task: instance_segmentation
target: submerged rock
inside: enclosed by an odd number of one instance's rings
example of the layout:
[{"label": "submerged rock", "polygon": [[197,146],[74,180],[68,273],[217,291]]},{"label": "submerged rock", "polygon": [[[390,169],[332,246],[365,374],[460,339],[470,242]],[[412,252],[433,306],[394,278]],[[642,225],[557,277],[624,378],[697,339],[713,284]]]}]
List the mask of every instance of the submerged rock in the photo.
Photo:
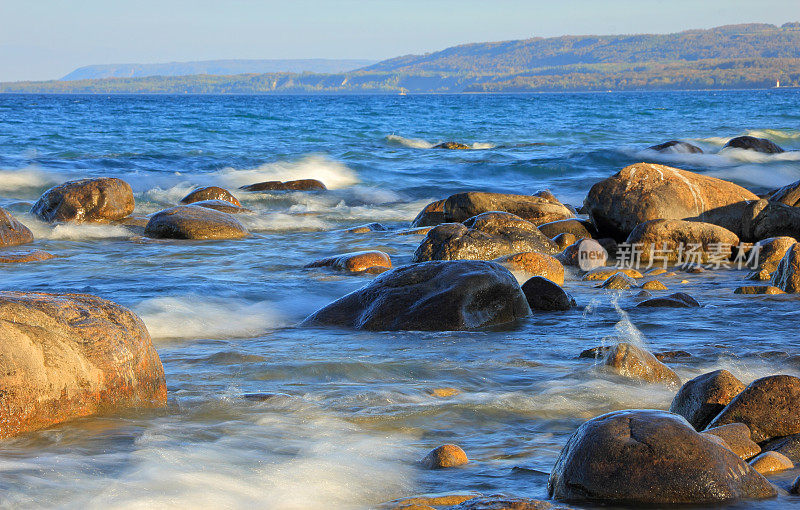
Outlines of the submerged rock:
[{"label": "submerged rock", "polygon": [[531,310],[554,311],[563,311],[568,310],[576,305],[575,300],[558,285],[545,277],[536,276],[526,281],[522,286],[522,290],[525,295]]},{"label": "submerged rock", "polygon": [[565,507],[554,507],[550,502],[546,501],[502,495],[492,495],[470,499],[453,508],[453,510],[571,510]]},{"label": "submerged rock", "polygon": [[466,261],[433,261],[399,267],[380,275],[367,285],[345,296],[314,313],[303,322],[307,325],[328,325],[373,330],[465,330],[511,322],[531,313],[525,297],[515,278],[507,269],[493,262]]},{"label": "submerged rock", "polygon": [[209,201],[223,201],[241,207],[241,204],[237,198],[228,190],[217,186],[209,186],[195,189],[180,200],[180,204],[186,205],[198,202]]},{"label": "submerged rock", "polygon": [[700,305],[693,297],[688,294],[682,292],[678,292],[667,296],[648,299],[637,304],[637,307],[655,307],[678,308],[686,308],[699,307]]},{"label": "submerged rock", "polygon": [[558,500],[623,505],[711,504],[777,496],[771,484],[735,454],[696,431],[680,416],[658,410],[628,410],[608,413],[586,422],[577,429],[561,452],[551,474],[548,485],[548,495]]},{"label": "submerged rock", "polygon": [[574,217],[573,213],[565,206],[559,202],[549,198],[535,196],[480,192],[467,192],[452,195],[446,199],[443,207],[444,211],[444,221],[449,222],[463,222],[468,219],[487,212],[507,212],[537,225]]},{"label": "submerged rock", "polygon": [[129,184],[117,178],[94,178],[67,182],[49,189],[34,204],[31,209],[31,213],[46,222],[95,222],[119,220],[128,216],[133,213],[135,204],[132,190]]},{"label": "submerged rock", "polygon": [[385,508],[391,510],[405,510],[406,508],[421,507],[437,507],[458,505],[465,501],[481,496],[481,494],[473,491],[465,491],[461,492],[428,493],[397,499],[381,504],[379,508]]},{"label": "submerged rock", "polygon": [[698,430],[704,429],[722,410],[734,397],[744,390],[745,385],[727,370],[721,369],[698,376],[686,382],[679,390],[673,400],[669,410],[686,418],[689,423]]},{"label": "submerged rock", "polygon": [[229,239],[238,239],[248,237],[249,231],[231,215],[211,209],[190,205],[188,206],[178,206],[161,211],[153,215],[148,222],[144,232],[146,236],[153,238],[183,239],[192,240]]},{"label": "submerged rock", "polygon": [[16,246],[33,242],[34,238],[33,233],[6,210],[0,208],[0,247],[7,247]]},{"label": "submerged rock", "polygon": [[431,148],[436,149],[459,150],[467,150],[472,148],[472,147],[462,143],[451,141],[446,141],[448,142],[443,142],[436,145]]},{"label": "submerged rock", "polygon": [[376,269],[390,269],[392,265],[389,255],[383,252],[375,250],[367,251],[353,252],[317,260],[304,266],[306,268],[329,267],[336,270],[351,272],[361,272]]},{"label": "submerged rock", "polygon": [[638,279],[644,276],[637,270],[628,268],[608,267],[603,266],[593,269],[585,274],[581,279],[583,281],[595,281],[606,280],[616,274],[620,273],[632,278]]},{"label": "submerged rock", "polygon": [[679,220],[663,220],[659,219],[645,222],[637,226],[628,237],[625,243],[641,246],[640,257],[641,262],[659,261],[676,262],[680,258],[688,256],[687,251],[691,247],[696,249],[698,258],[703,262],[707,262],[710,258],[714,257],[718,260],[726,262],[730,259],[733,248],[739,244],[739,237],[732,232],[720,226],[708,223]]},{"label": "submerged rock", "polygon": [[680,385],[680,378],[668,367],[659,361],[649,352],[632,344],[622,342],[608,350],[602,364],[608,369],[619,375],[632,379],[653,383],[672,385]]},{"label": "submerged rock", "polygon": [[357,226],[346,229],[345,232],[350,233],[359,233],[382,232],[389,231],[385,226],[379,223],[373,222],[375,223],[371,223]]},{"label": "submerged rock", "polygon": [[0,346],[0,409],[0,439],[54,425],[74,418],[135,407],[161,407],[166,405],[167,392],[162,364],[142,321],[129,310],[109,301],[91,295],[0,292],[0,336],[3,340]]},{"label": "submerged rock", "polygon": [[444,215],[444,207],[445,199],[429,203],[415,218],[411,223],[411,227],[425,227],[438,225],[445,222]]},{"label": "submerged rock", "polygon": [[702,149],[690,143],[676,140],[673,140],[649,147],[647,149],[663,153],[688,154],[696,153],[700,154],[704,153]]},{"label": "submerged rock", "polygon": [[445,444],[434,449],[430,452],[420,461],[423,467],[427,469],[440,469],[460,466],[468,463],[469,461],[466,454],[463,449],[456,445],[452,444]]},{"label": "submerged rock", "polygon": [[523,252],[515,254],[507,255],[493,260],[512,271],[522,272],[530,275],[543,277],[559,285],[563,285],[564,281],[564,267],[556,258],[546,254],[535,252]]},{"label": "submerged rock", "polygon": [[16,252],[11,253],[7,252],[0,252],[0,263],[22,263],[43,261],[55,258],[55,256],[47,252],[39,250],[32,250],[34,251]]},{"label": "submerged rock", "polygon": [[768,139],[749,136],[739,136],[728,141],[723,148],[735,148],[754,151],[768,154],[781,153],[785,152],[784,150]]},{"label": "submerged rock", "polygon": [[773,276],[773,285],[777,287],[781,290],[788,293],[800,293],[800,244],[794,244],[785,254],[781,260]]},{"label": "submerged rock", "polygon": [[280,181],[268,181],[247,185],[240,187],[241,190],[253,192],[264,191],[316,191],[327,190],[327,188],[321,181],[314,179],[301,179],[282,182]]},{"label": "submerged rock", "polygon": [[705,430],[704,433],[713,435],[723,440],[726,447],[732,451],[745,461],[762,452],[760,446],[751,440],[749,427],[741,423],[730,424],[712,428]]}]

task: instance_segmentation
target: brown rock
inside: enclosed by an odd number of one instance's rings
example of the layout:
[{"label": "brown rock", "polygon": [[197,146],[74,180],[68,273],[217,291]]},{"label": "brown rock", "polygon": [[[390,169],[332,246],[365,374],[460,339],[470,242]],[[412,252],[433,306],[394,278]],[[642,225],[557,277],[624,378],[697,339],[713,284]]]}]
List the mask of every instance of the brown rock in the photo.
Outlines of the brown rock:
[{"label": "brown rock", "polygon": [[411,227],[421,227],[434,226],[445,222],[444,215],[444,207],[445,199],[429,203],[416,217],[411,224]]},{"label": "brown rock", "polygon": [[796,181],[773,192],[769,198],[770,201],[782,203],[786,205],[795,207],[800,206],[800,181]]},{"label": "brown rock", "polygon": [[544,277],[536,276],[525,282],[522,286],[522,290],[525,295],[531,310],[554,311],[565,311],[570,309],[576,305],[575,300],[558,285]]},{"label": "brown rock", "polygon": [[559,285],[563,285],[564,281],[564,266],[555,258],[546,254],[535,252],[523,252],[497,258],[493,260],[512,271],[524,272],[531,275],[543,277]]},{"label": "brown rock", "polygon": [[574,235],[577,239],[594,237],[590,231],[593,227],[590,222],[574,218],[559,220],[542,224],[538,226],[542,233],[548,237],[553,238],[560,234],[567,233]]},{"label": "brown rock", "polygon": [[785,292],[778,288],[773,286],[762,285],[760,286],[744,286],[736,288],[733,294],[750,295],[770,295],[785,294]]},{"label": "brown rock", "polygon": [[452,444],[446,444],[436,448],[430,452],[421,460],[421,464],[427,469],[438,469],[456,467],[469,463],[466,453],[459,446]]},{"label": "brown rock", "polygon": [[785,456],[775,451],[768,451],[759,455],[750,461],[750,465],[758,472],[764,475],[778,472],[794,468],[793,462]]},{"label": "brown rock", "polygon": [[743,241],[753,242],[770,238],[787,236],[800,240],[800,209],[776,202],[771,202],[765,199],[748,201],[742,213],[741,222],[741,237]]},{"label": "brown rock", "polygon": [[646,290],[669,290],[663,283],[658,280],[652,280],[645,282],[641,287]]},{"label": "brown rock", "polygon": [[432,148],[436,149],[459,150],[467,150],[473,148],[462,143],[451,141],[446,141],[448,142],[443,142],[432,147]]},{"label": "brown rock", "polygon": [[17,252],[10,253],[6,252],[0,252],[0,263],[22,263],[43,261],[55,258],[55,256],[47,252],[39,250],[33,250],[35,251]]},{"label": "brown rock", "polygon": [[761,270],[759,271],[754,271],[746,275],[745,279],[749,280],[758,281],[767,281],[771,280],[772,276],[770,273],[765,270]]},{"label": "brown rock", "polygon": [[744,390],[745,385],[727,370],[722,369],[703,374],[688,381],[680,388],[673,400],[669,410],[686,418],[688,422],[698,430],[704,429],[734,397]]},{"label": "brown rock", "polygon": [[606,280],[616,274],[620,273],[631,278],[642,278],[643,276],[640,272],[634,269],[613,267],[598,267],[588,272],[582,277],[582,281],[593,281]]},{"label": "brown rock", "polygon": [[314,179],[302,179],[282,182],[280,181],[269,181],[243,186],[240,189],[253,192],[264,191],[318,191],[327,189],[325,185],[321,181]]},{"label": "brown rock", "polygon": [[565,265],[578,267],[582,270],[587,271],[605,266],[608,260],[608,254],[605,248],[599,242],[592,239],[580,239],[557,255],[557,258]]},{"label": "brown rock", "polygon": [[399,509],[413,505],[428,506],[452,506],[457,505],[463,502],[481,496],[476,492],[467,491],[463,492],[431,493],[401,498],[382,504],[380,508]]},{"label": "brown rock", "polygon": [[246,228],[231,215],[210,209],[191,206],[178,206],[160,211],[151,217],[145,229],[145,235],[152,238],[186,239],[191,240],[226,239],[237,239],[247,237],[249,234]]},{"label": "brown rock", "polygon": [[[667,296],[649,299],[641,302],[637,304],[637,307],[655,307],[678,308],[685,308],[700,307],[699,303],[691,296],[682,292],[678,292]],[[688,283],[686,280],[681,283]]]},{"label": "brown rock", "polygon": [[726,425],[707,429],[704,433],[716,436],[723,440],[725,447],[728,448],[744,460],[749,459],[762,452],[760,446],[751,440],[749,427],[741,423],[733,423]]},{"label": "brown rock", "polygon": [[575,243],[579,240],[577,237],[572,234],[568,233],[559,234],[552,238],[553,241],[557,246],[558,251],[561,252],[565,250],[569,246]]},{"label": "brown rock", "polygon": [[754,249],[758,250],[758,270],[773,273],[777,268],[780,261],[786,253],[797,242],[794,238],[786,236],[770,238],[762,240],[754,244]]},{"label": "brown rock", "polygon": [[0,207],[0,247],[7,247],[16,246],[33,242],[34,237],[31,231],[5,210]]},{"label": "brown rock", "polygon": [[444,387],[440,388],[433,388],[428,392],[433,396],[441,398],[445,398],[457,395],[461,393],[458,389],[450,387]]},{"label": "brown rock", "polygon": [[657,383],[669,385],[680,385],[680,378],[668,367],[656,359],[650,352],[629,343],[620,343],[608,351],[602,364],[615,373],[624,377],[652,383]]},{"label": "brown rock", "polygon": [[134,209],[134,199],[132,190],[129,184],[117,178],[94,178],[67,182],[47,190],[31,208],[31,212],[42,220],[48,222],[93,222],[118,220],[130,215]]},{"label": "brown rock", "polygon": [[627,275],[618,272],[605,280],[599,287],[600,288],[611,290],[626,290],[631,288],[636,285],[635,281]]},{"label": "brown rock", "polygon": [[775,451],[787,457],[795,463],[800,463],[800,434],[796,434],[784,437],[783,437],[766,442],[763,446],[763,451]]},{"label": "brown rock", "polygon": [[645,273],[649,276],[654,276],[665,275],[667,272],[667,270],[662,268],[654,268],[649,270]]},{"label": "brown rock", "polygon": [[223,201],[241,207],[241,204],[237,198],[229,191],[223,188],[216,186],[209,186],[195,189],[180,200],[180,204],[186,205],[198,202],[207,201]]},{"label": "brown rock", "polygon": [[698,433],[680,416],[656,410],[629,410],[609,413],[593,419],[580,426],[564,447],[554,467],[548,483],[548,494],[556,500],[579,501],[616,505],[657,505],[729,503],[737,500],[774,497],[777,493],[770,483],[732,452]]},{"label": "brown rock", "polygon": [[788,293],[800,293],[800,244],[795,244],[789,249],[781,260],[772,278],[773,285]]},{"label": "brown rock", "polygon": [[722,227],[708,223],[686,221],[680,220],[659,220],[648,221],[637,226],[627,238],[626,243],[637,246],[641,249],[641,262],[647,262],[654,260],[666,260],[673,263],[681,257],[685,257],[690,247],[697,247],[703,262],[708,262],[710,257],[715,256],[720,260],[727,262],[731,257],[732,249],[739,244],[739,238],[732,232]]},{"label": "brown rock", "polygon": [[399,230],[395,232],[398,235],[415,235],[424,236],[434,227],[430,226],[425,227],[416,227],[407,229]]},{"label": "brown rock", "polygon": [[454,510],[570,510],[565,507],[554,508],[550,502],[525,498],[512,497],[500,495],[495,495],[491,496],[479,497],[468,500],[455,507]]},{"label": "brown rock", "polygon": [[549,199],[535,196],[479,192],[468,192],[453,195],[447,198],[444,205],[444,218],[446,222],[463,222],[468,219],[483,213],[497,211],[510,213],[537,225],[574,217],[573,213],[569,209],[559,202],[553,202]]},{"label": "brown rock", "polygon": [[369,251],[353,252],[326,258],[315,261],[304,266],[305,268],[328,267],[337,270],[351,272],[362,272],[374,268],[385,268],[390,269],[392,265],[389,255],[380,251],[373,250]]},{"label": "brown rock", "polygon": [[0,437],[4,438],[54,425],[74,418],[134,407],[161,407],[166,404],[167,394],[163,368],[143,322],[130,311],[112,302],[90,295],[1,292],[0,297],[0,373]]},{"label": "brown rock", "polygon": [[236,205],[230,202],[222,200],[205,200],[191,203],[191,205],[198,207],[203,207],[226,213],[235,214],[248,212],[252,212],[250,210]]}]

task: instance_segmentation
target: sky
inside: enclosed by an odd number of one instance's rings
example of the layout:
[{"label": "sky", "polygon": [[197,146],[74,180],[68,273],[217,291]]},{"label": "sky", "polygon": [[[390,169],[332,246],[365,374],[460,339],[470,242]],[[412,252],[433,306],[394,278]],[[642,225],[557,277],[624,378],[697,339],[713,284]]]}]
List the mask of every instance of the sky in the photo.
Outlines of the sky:
[{"label": "sky", "polygon": [[434,51],[461,43],[586,34],[662,33],[740,23],[760,22],[780,25],[788,21],[800,21],[800,0],[510,0],[87,0],[0,0],[0,81],[58,79],[80,66],[95,64],[144,63],[222,59],[364,58],[378,60],[401,55]]}]

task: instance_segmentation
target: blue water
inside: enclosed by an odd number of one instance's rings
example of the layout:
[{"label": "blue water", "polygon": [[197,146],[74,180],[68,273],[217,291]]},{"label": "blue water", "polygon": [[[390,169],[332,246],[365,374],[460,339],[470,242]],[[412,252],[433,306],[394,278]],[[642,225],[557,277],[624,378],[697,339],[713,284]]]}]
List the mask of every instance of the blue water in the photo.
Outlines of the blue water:
[{"label": "blue water", "polygon": [[[727,368],[746,382],[773,373],[800,374],[799,303],[795,296],[737,297],[732,290],[742,284],[743,271],[714,271],[664,280],[670,289],[688,291],[705,305],[695,310],[633,310],[630,295],[611,296],[570,274],[565,284],[580,306],[568,313],[537,313],[512,326],[490,331],[446,333],[379,333],[300,328],[294,326],[315,309],[366,283],[371,276],[345,276],[301,267],[314,259],[363,248],[387,251],[397,266],[409,262],[420,237],[397,235],[428,202],[465,190],[531,193],[548,188],[564,202],[579,206],[591,184],[634,162],[654,161],[729,179],[760,193],[800,179],[800,132],[800,90],[467,96],[0,96],[0,202],[36,233],[35,247],[61,256],[48,262],[1,267],[3,290],[94,293],[130,307],[144,318],[166,369],[170,405],[166,411],[84,419],[6,441],[0,451],[0,502],[5,506],[87,508],[368,508],[387,500],[416,493],[469,490],[544,498],[547,474],[567,437],[585,420],[616,408],[668,408],[674,391],[658,386],[638,385],[595,371],[592,360],[576,358],[583,349],[623,339],[641,341],[652,351],[685,350],[693,356],[669,364],[685,380],[712,369]],[[239,218],[255,235],[240,241],[182,242],[147,240],[136,230],[117,225],[44,225],[26,212],[46,188],[71,178],[114,175],[132,183],[140,217],[173,205],[196,185],[221,185],[233,190],[252,213]],[[249,194],[236,191],[239,186],[268,179],[318,178],[331,188],[327,193]],[[420,471],[414,463],[435,446],[450,442],[462,445],[472,462],[463,468],[436,472]],[[720,149],[726,140],[741,133],[768,137],[791,152],[774,156]],[[705,148],[704,155],[658,155],[644,148],[671,139],[683,139]],[[375,220],[390,231],[355,235],[342,229]],[[737,508],[782,508],[799,500],[783,495],[775,501],[741,504]],[[432,144],[451,140],[472,145],[473,151],[430,150]],[[266,402],[243,398],[247,393],[280,393]],[[461,393],[441,399],[429,393],[444,386]],[[782,473],[775,481],[784,485],[799,473]]]}]

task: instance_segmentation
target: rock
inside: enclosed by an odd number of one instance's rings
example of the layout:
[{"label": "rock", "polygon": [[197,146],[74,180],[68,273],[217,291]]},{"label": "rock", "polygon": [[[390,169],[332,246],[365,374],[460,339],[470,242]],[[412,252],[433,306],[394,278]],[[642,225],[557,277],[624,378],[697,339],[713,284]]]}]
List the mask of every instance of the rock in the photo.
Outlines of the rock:
[{"label": "rock", "polygon": [[646,290],[669,290],[663,283],[658,280],[652,280],[645,282],[641,287]]},{"label": "rock", "polygon": [[459,446],[452,444],[446,444],[436,448],[427,454],[420,462],[427,469],[438,469],[456,467],[469,463],[466,453]]},{"label": "rock", "polygon": [[638,301],[644,300],[652,298],[652,294],[646,290],[641,290],[633,297]]},{"label": "rock", "polygon": [[760,270],[758,271],[754,271],[745,276],[745,280],[762,281],[768,281],[772,279],[772,275],[765,270]]},{"label": "rock", "polygon": [[425,227],[417,227],[399,230],[394,233],[400,235],[413,235],[424,236],[434,227],[430,226]]},{"label": "rock", "polygon": [[593,227],[590,222],[573,218],[568,219],[559,220],[542,224],[538,226],[542,233],[548,237],[553,238],[560,234],[568,233],[574,235],[577,239],[586,238],[593,238],[592,231]]},{"label": "rock", "polygon": [[241,207],[241,204],[237,198],[228,190],[217,186],[209,186],[195,189],[180,200],[180,204],[186,205],[199,202],[208,201],[220,201],[227,202],[236,206]]},{"label": "rock", "polygon": [[578,238],[572,234],[568,233],[559,234],[552,238],[553,241],[557,246],[558,251],[561,252],[565,250],[569,246],[577,242]]},{"label": "rock", "polygon": [[772,295],[785,294],[785,292],[777,287],[765,285],[759,286],[745,286],[739,287],[734,290],[734,294],[745,295]]},{"label": "rock", "polygon": [[794,468],[793,462],[785,456],[775,451],[768,451],[759,455],[750,461],[750,465],[758,472],[764,475],[778,472]]},{"label": "rock", "polygon": [[82,416],[137,407],[162,407],[166,405],[167,392],[162,365],[143,322],[129,310],[109,301],[90,295],[0,292],[0,381],[0,409],[0,439],[43,428]]},{"label": "rock", "polygon": [[564,311],[576,306],[575,300],[558,285],[545,277],[536,276],[526,281],[522,286],[522,290],[525,295],[529,305],[532,310],[552,311]]},{"label": "rock", "polygon": [[132,190],[129,184],[117,178],[95,178],[67,182],[49,189],[34,203],[30,212],[45,222],[93,222],[118,220],[130,215],[134,209],[134,199]]},{"label": "rock", "polygon": [[673,400],[669,410],[686,418],[688,422],[698,430],[704,429],[734,397],[744,390],[745,385],[727,370],[721,369],[698,376],[685,383],[679,390]]},{"label": "rock", "polygon": [[667,142],[649,147],[647,149],[663,153],[676,154],[702,154],[703,150],[695,145],[682,141],[672,140]]},{"label": "rock", "polygon": [[769,482],[732,452],[698,433],[680,416],[657,410],[627,410],[608,413],[584,423],[571,437],[559,455],[548,482],[548,493],[553,499],[616,505],[654,505],[727,503],[742,499],[776,497],[776,491]]},{"label": "rock", "polygon": [[444,215],[444,207],[445,199],[429,203],[416,217],[411,224],[411,227],[421,227],[434,226],[445,222]]},{"label": "rock", "polygon": [[578,267],[585,271],[590,271],[597,268],[605,266],[608,260],[608,254],[605,248],[599,242],[592,239],[581,239],[569,246],[559,254],[557,255],[557,259],[565,265]]},{"label": "rock", "polygon": [[433,388],[428,392],[433,396],[441,398],[445,398],[455,396],[461,393],[458,389],[450,387],[445,387],[441,388]]},{"label": "rock", "polygon": [[379,223],[370,223],[346,229],[345,232],[350,233],[359,233],[382,232],[389,231],[386,227]]},{"label": "rock", "polygon": [[327,188],[321,181],[314,179],[301,179],[282,182],[280,181],[269,181],[243,186],[239,189],[252,192],[269,191],[317,191],[326,190]]},{"label": "rock", "polygon": [[431,148],[437,149],[458,150],[467,150],[473,148],[469,146],[462,143],[452,141],[448,141],[436,145]]},{"label": "rock", "polygon": [[468,192],[452,195],[447,198],[443,205],[445,222],[463,222],[468,219],[484,213],[497,211],[510,213],[537,225],[574,217],[573,213],[565,206],[559,202],[554,202],[549,199],[535,196],[480,192]]},{"label": "rock", "polygon": [[663,362],[668,361],[674,361],[678,359],[692,357],[690,353],[682,350],[678,350],[674,351],[666,351],[655,353],[654,355],[658,360]]},{"label": "rock", "polygon": [[475,261],[431,261],[397,268],[382,274],[364,287],[345,296],[314,313],[303,322],[307,325],[328,325],[371,330],[465,330],[511,322],[531,313],[523,292],[514,277],[507,269],[493,262]]},{"label": "rock", "polygon": [[389,255],[380,251],[373,250],[367,251],[353,252],[317,260],[304,266],[306,268],[329,267],[336,270],[351,272],[362,272],[377,268],[391,269],[392,265]]},{"label": "rock", "polygon": [[763,446],[763,451],[775,451],[789,458],[793,463],[800,463],[800,434],[791,435],[766,442]]},{"label": "rock", "polygon": [[31,231],[5,210],[0,207],[0,247],[7,247],[16,246],[33,242],[34,237]]},{"label": "rock", "polygon": [[47,252],[39,250],[33,250],[35,251],[18,252],[10,253],[4,252],[0,252],[0,263],[22,263],[43,261],[55,258],[55,256]]},{"label": "rock", "polygon": [[800,477],[796,477],[792,485],[789,490],[789,493],[795,495],[800,494]]},{"label": "rock", "polygon": [[678,292],[664,297],[652,298],[637,304],[637,307],[657,307],[680,308],[685,308],[700,307],[699,303],[691,296],[682,292]]},{"label": "rock", "polygon": [[800,206],[800,180],[798,180],[773,192],[769,197],[769,200],[773,202],[778,202],[786,205],[795,207]]},{"label": "rock", "polygon": [[222,200],[207,200],[194,202],[191,205],[198,207],[203,207],[226,213],[233,214],[251,212],[250,210],[236,205],[230,202]]},{"label": "rock", "polygon": [[767,272],[771,274],[776,270],[780,261],[791,247],[797,242],[794,238],[785,236],[768,238],[755,243],[753,249],[758,251],[758,270]]},{"label": "rock", "polygon": [[581,279],[583,281],[594,281],[605,280],[614,275],[620,273],[632,278],[642,278],[643,276],[640,272],[634,269],[613,267],[598,267],[586,273]]},{"label": "rock", "polygon": [[775,375],[759,379],[750,384],[740,393],[710,422],[709,427],[713,427],[738,422],[743,423],[750,428],[752,438],[756,443],[784,436],[800,433],[800,378],[787,375]]},{"label": "rock", "polygon": [[744,460],[750,459],[761,452],[759,445],[751,440],[749,427],[741,423],[733,423],[726,425],[707,429],[704,433],[716,436],[722,439],[726,447]]},{"label": "rock", "polygon": [[563,285],[564,281],[564,266],[555,258],[546,254],[535,252],[522,252],[497,258],[493,260],[512,271],[522,272],[530,275],[543,277],[559,285]]},{"label": "rock", "polygon": [[468,500],[453,508],[453,510],[569,510],[568,508],[562,507],[555,508],[550,502],[539,500],[506,496],[502,495],[489,496],[479,497]]},{"label": "rock", "polygon": [[800,244],[795,244],[789,249],[781,260],[772,278],[773,285],[788,293],[800,293]]},{"label": "rock", "polygon": [[800,208],[762,199],[748,202],[743,211],[741,219],[741,237],[743,241],[754,242],[768,238],[788,236],[800,240]]},{"label": "rock", "polygon": [[593,185],[585,201],[585,206],[597,230],[619,240],[626,239],[636,226],[647,221],[658,219],[688,220],[693,219],[719,225],[732,231],[738,235],[745,201],[759,199],[756,195],[741,187],[726,181],[662,165],[643,163],[638,163],[625,168],[613,176]]},{"label": "rock", "polygon": [[784,150],[768,139],[749,136],[739,136],[728,141],[723,148],[735,148],[754,151],[769,154],[780,153],[784,152]]},{"label": "rock", "polygon": [[435,493],[422,494],[404,498],[400,498],[380,505],[380,508],[387,508],[391,510],[397,509],[398,510],[414,505],[423,506],[452,506],[457,505],[463,502],[480,496],[480,493],[469,491],[459,492]]},{"label": "rock", "polygon": [[433,260],[491,260],[502,256],[531,251],[549,254],[555,253],[555,244],[541,233],[535,225],[511,214],[500,212],[483,213],[462,223],[445,223],[433,228],[415,251],[413,262]]},{"label": "rock", "polygon": [[637,284],[633,279],[622,273],[616,273],[604,281],[599,287],[600,288],[611,290],[627,290],[631,288]]},{"label": "rock", "polygon": [[667,270],[662,268],[654,268],[649,270],[645,273],[649,276],[656,276],[665,275],[667,272]]},{"label": "rock", "polygon": [[249,234],[246,228],[231,215],[210,209],[190,205],[188,206],[178,206],[160,211],[151,217],[145,229],[145,235],[152,238],[186,239],[191,240],[226,239],[237,239],[247,237]]},{"label": "rock", "polygon": [[711,259],[727,263],[731,256],[733,248],[739,244],[739,239],[737,235],[722,227],[708,223],[679,220],[651,220],[638,225],[627,238],[626,242],[632,246],[637,245],[641,248],[640,261],[645,262],[656,261],[673,263],[684,257],[688,257],[690,248],[696,248],[699,260],[706,263]]},{"label": "rock", "polygon": [[611,348],[607,353],[603,361],[603,365],[615,373],[624,377],[648,382],[669,385],[680,385],[680,378],[668,367],[659,361],[649,352],[632,344],[623,342]]},{"label": "rock", "polygon": [[707,270],[703,266],[697,263],[690,263],[688,262],[681,265],[680,268],[685,272],[692,274],[697,274],[705,272]]}]

